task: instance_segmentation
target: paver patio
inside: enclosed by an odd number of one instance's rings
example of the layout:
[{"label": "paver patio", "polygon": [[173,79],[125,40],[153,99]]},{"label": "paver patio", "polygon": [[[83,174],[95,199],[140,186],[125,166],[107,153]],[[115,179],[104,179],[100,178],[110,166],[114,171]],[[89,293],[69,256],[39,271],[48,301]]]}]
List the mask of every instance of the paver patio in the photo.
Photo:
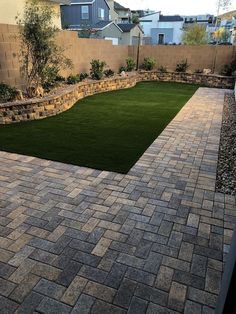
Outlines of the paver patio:
[{"label": "paver patio", "polygon": [[224,96],[225,90],[200,88],[169,125],[150,147],[127,175],[112,173],[58,163],[35,158],[0,152],[0,312],[5,313],[98,313],[132,313],[136,314],[149,313],[192,313],[213,313],[220,287],[224,257],[228,251],[236,216],[235,197],[216,193],[215,186],[218,153]]}]

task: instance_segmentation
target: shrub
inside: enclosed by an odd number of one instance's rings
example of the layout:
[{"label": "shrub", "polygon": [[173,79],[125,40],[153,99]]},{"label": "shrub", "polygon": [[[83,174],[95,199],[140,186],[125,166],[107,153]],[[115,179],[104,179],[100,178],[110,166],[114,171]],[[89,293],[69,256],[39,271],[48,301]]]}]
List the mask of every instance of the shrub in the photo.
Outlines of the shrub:
[{"label": "shrub", "polygon": [[146,57],[148,58],[144,58],[144,63],[143,61],[142,67],[144,70],[149,71],[153,70],[156,64],[156,63],[155,59],[154,59],[150,57]]},{"label": "shrub", "polygon": [[67,80],[67,84],[72,85],[76,84],[80,82],[80,76],[78,75],[71,75],[69,76],[68,76]]},{"label": "shrub", "polygon": [[119,73],[124,72],[128,71],[126,70],[128,69],[124,66],[121,66],[119,70]]},{"label": "shrub", "polygon": [[107,77],[111,77],[114,76],[114,71],[110,69],[108,69],[104,71],[104,75]]},{"label": "shrub", "polygon": [[158,69],[159,72],[163,73],[167,73],[167,68],[163,66],[160,66]]},{"label": "shrub", "polygon": [[87,73],[83,72],[81,73],[80,73],[79,77],[81,82],[82,81],[87,78],[88,78],[89,75]]},{"label": "shrub", "polygon": [[131,71],[135,70],[136,64],[133,58],[129,57],[126,59],[126,70],[127,72],[131,72]]},{"label": "shrub", "polygon": [[227,64],[223,66],[222,70],[221,70],[220,74],[227,76],[232,76],[233,74],[236,70],[236,60],[232,61],[228,66]]},{"label": "shrub", "polygon": [[42,86],[45,90],[49,90],[54,87],[58,85],[59,82],[61,82],[65,81],[65,78],[60,75],[59,74],[59,68],[54,66],[47,66],[49,67],[45,68],[45,77],[48,79],[43,82],[42,81]]},{"label": "shrub", "polygon": [[33,87],[37,88],[42,85],[50,83],[52,73],[52,69],[55,68],[59,69],[66,67],[72,67],[72,62],[63,55],[63,49],[56,44],[56,36],[59,30],[54,25],[53,21],[55,14],[53,8],[49,5],[40,5],[40,1],[36,0],[34,1],[27,1],[25,6],[22,21],[18,16],[17,22],[20,27],[20,34],[22,46],[21,49],[22,71],[26,79],[26,89],[29,96]]},{"label": "shrub", "polygon": [[106,65],[107,64],[103,61],[97,60],[92,60],[91,65],[90,74],[92,78],[92,79],[97,80],[101,80],[104,74],[104,68]]},{"label": "shrub", "polygon": [[0,83],[0,103],[11,101],[15,99],[17,95],[17,91],[16,88],[15,88],[3,83]]},{"label": "shrub", "polygon": [[185,60],[183,60],[177,64],[175,71],[178,72],[180,72],[185,73],[189,67],[190,65],[188,63],[187,59]]},{"label": "shrub", "polygon": [[201,69],[197,69],[193,72],[196,74],[202,74],[203,72],[203,70]]}]

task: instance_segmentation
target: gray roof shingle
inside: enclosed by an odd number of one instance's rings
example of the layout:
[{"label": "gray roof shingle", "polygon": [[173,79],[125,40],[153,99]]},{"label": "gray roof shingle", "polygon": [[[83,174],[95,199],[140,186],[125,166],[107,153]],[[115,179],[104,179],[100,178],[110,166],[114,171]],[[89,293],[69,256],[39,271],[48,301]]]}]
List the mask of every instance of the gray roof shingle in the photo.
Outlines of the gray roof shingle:
[{"label": "gray roof shingle", "polygon": [[159,21],[162,22],[172,22],[183,21],[183,18],[182,17],[178,15],[168,16],[160,15],[160,17]]},{"label": "gray roof shingle", "polygon": [[130,23],[119,23],[121,24],[117,24],[121,29],[123,32],[129,32],[138,24]]}]

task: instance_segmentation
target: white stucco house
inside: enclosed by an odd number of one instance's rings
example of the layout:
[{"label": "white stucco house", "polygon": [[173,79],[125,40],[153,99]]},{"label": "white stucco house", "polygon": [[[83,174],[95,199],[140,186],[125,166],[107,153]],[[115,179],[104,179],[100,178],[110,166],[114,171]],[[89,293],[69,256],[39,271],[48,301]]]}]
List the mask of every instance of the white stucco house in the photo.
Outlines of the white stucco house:
[{"label": "white stucco house", "polygon": [[140,18],[140,25],[143,31],[146,38],[150,38],[150,42],[152,45],[163,44],[180,44],[182,36],[183,30],[184,20],[181,16],[177,15],[169,16],[162,15],[161,12],[156,12],[151,14],[150,14]]}]

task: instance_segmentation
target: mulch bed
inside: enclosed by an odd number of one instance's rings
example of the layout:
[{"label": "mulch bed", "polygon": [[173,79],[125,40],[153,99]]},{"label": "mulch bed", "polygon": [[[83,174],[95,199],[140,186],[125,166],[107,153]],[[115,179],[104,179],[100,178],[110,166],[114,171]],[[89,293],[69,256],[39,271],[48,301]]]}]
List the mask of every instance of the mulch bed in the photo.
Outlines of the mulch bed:
[{"label": "mulch bed", "polygon": [[236,103],[234,98],[234,94],[226,94],[223,113],[223,120],[222,125],[220,145],[217,175],[216,187],[216,191],[227,194],[236,195]]}]

